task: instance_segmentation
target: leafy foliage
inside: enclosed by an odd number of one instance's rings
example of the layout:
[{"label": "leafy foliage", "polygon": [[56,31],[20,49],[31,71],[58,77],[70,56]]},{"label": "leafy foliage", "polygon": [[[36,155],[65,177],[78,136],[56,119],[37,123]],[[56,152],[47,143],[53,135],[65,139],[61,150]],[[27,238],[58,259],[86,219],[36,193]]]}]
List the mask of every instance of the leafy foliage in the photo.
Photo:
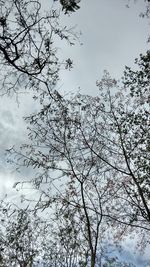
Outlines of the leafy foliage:
[{"label": "leafy foliage", "polygon": [[33,266],[34,262],[38,262],[38,258],[40,250],[39,246],[40,234],[41,229],[39,229],[39,222],[38,218],[31,217],[27,211],[23,210],[14,210],[9,208],[2,209],[1,216],[1,223],[0,246],[0,267],[12,266],[13,267],[20,266],[18,267]]},{"label": "leafy foliage", "polygon": [[62,10],[66,11],[65,12],[65,14],[67,14],[71,12],[74,12],[80,8],[78,4],[80,1],[81,0],[60,0],[60,2],[62,6]]}]

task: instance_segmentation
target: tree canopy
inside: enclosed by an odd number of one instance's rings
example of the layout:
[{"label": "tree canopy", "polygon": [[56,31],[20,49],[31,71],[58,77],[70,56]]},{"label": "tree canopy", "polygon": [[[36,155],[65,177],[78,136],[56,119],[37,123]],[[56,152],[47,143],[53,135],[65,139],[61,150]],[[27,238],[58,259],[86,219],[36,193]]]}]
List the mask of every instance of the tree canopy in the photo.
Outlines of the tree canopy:
[{"label": "tree canopy", "polygon": [[[117,81],[105,70],[102,78],[96,82],[97,88],[97,96],[84,95],[80,93],[71,94],[66,97],[60,94],[56,87],[59,77],[60,69],[71,69],[73,61],[69,58],[60,59],[58,55],[58,49],[55,44],[57,37],[61,42],[65,41],[72,46],[78,36],[69,27],[63,26],[59,23],[59,12],[54,9],[44,12],[40,1],[16,0],[8,0],[0,2],[0,37],[1,79],[2,94],[20,93],[20,88],[34,90],[34,99],[39,105],[36,111],[25,118],[28,131],[28,141],[18,149],[14,147],[8,149],[9,158],[21,168],[23,167],[33,169],[33,177],[27,181],[19,181],[14,185],[19,191],[19,185],[23,189],[25,184],[29,184],[38,191],[38,199],[29,199],[22,197],[24,208],[8,203],[1,202],[0,252],[0,266],[29,267],[39,266],[72,267],[108,267],[112,266],[117,267],[134,266],[129,263],[122,262],[113,250],[119,251],[121,242],[126,236],[135,234],[140,244],[139,249],[145,248],[149,241],[150,225],[150,178],[149,155],[150,143],[149,114],[150,51],[140,55],[135,61],[135,69],[125,67],[121,82]],[[68,14],[79,9],[80,1],[70,0],[66,1],[60,0],[63,13]]]}]

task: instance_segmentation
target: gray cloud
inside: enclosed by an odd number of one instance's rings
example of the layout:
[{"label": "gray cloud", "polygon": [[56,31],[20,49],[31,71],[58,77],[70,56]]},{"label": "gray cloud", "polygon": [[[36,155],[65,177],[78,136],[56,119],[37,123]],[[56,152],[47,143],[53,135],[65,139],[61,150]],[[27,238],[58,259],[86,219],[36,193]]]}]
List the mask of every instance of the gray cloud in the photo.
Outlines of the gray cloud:
[{"label": "gray cloud", "polygon": [[21,181],[28,178],[32,172],[30,169],[26,170],[22,168],[22,173],[15,172],[16,166],[7,163],[7,159],[6,150],[14,146],[18,148],[22,143],[27,142],[28,139],[26,125],[23,117],[30,114],[31,112],[35,111],[36,107],[36,102],[32,98],[32,93],[24,94],[19,96],[20,105],[16,100],[15,96],[11,98],[4,97],[0,98],[0,189],[0,196],[4,196],[7,192],[9,199],[14,199],[21,194],[14,189],[13,190],[13,185],[17,180]]},{"label": "gray cloud", "polygon": [[96,94],[95,81],[101,77],[104,69],[107,69],[116,79],[121,77],[125,65],[132,66],[135,58],[141,53],[146,51],[149,46],[146,42],[149,34],[149,25],[147,19],[143,19],[139,17],[141,10],[144,10],[144,1],[137,1],[135,5],[132,1],[130,8],[126,8],[125,6],[127,2],[123,0],[122,1],[118,0],[97,0],[93,1],[81,0],[81,9],[77,12],[69,17],[64,16],[63,19],[64,24],[77,25],[77,29],[82,31],[81,41],[84,42],[82,46],[78,45],[70,48],[60,45],[63,51],[63,55],[65,54],[74,59],[74,70],[68,73],[64,72],[62,76],[62,81],[63,83],[62,90],[76,90],[80,86],[84,93]]},{"label": "gray cloud", "polygon": [[[144,10],[144,1],[139,1],[135,4],[131,4],[130,8],[125,7],[126,0],[81,0],[81,9],[70,16],[62,16],[61,20],[64,25],[77,25],[76,30],[82,31],[81,41],[84,45],[77,44],[73,47],[69,47],[61,41],[56,45],[60,48],[59,53],[66,58],[72,58],[74,62],[74,69],[71,71],[61,71],[61,80],[58,86],[63,94],[70,91],[76,92],[80,86],[81,92],[96,95],[97,91],[95,84],[96,80],[101,78],[104,69],[107,69],[114,77],[119,78],[122,74],[125,65],[132,66],[135,58],[140,54],[147,50],[149,46],[146,42],[149,32],[148,20],[139,18],[139,14],[142,9]],[[35,110],[36,110],[36,104],[32,99],[32,93],[19,96],[20,105],[18,105],[15,98],[7,98],[6,96],[0,99],[0,165],[1,169],[0,174],[0,195],[3,196],[7,193],[12,201],[17,199],[23,191],[18,192],[12,188],[14,183],[26,176],[30,176],[32,170],[23,170],[22,176],[17,173],[12,173],[13,168],[6,163],[5,150],[13,145],[19,146],[23,142],[27,140],[27,135],[26,126],[23,117]],[[129,258],[140,266],[144,263],[144,259],[139,256],[134,257],[133,253],[126,249],[125,258]],[[49,4],[49,0],[44,1],[45,9]],[[32,187],[27,193],[32,195]],[[146,253],[147,260],[149,252]],[[56,0],[56,5],[58,4]]]}]

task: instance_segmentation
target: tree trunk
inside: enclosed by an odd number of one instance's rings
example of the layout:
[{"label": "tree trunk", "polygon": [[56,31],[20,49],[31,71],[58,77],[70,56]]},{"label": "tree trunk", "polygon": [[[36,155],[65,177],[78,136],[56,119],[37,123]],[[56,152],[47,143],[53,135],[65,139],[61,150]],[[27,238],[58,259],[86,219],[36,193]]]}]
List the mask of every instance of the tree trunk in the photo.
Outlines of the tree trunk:
[{"label": "tree trunk", "polygon": [[95,267],[95,254],[94,252],[91,256],[91,267]]}]

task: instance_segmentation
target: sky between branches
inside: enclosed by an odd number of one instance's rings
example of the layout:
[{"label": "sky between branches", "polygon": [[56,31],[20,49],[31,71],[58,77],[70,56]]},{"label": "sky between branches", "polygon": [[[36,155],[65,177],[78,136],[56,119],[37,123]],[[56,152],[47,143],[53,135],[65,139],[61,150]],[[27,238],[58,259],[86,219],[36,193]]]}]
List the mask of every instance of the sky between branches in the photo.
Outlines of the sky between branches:
[{"label": "sky between branches", "polygon": [[[96,80],[101,78],[104,69],[107,69],[114,78],[120,78],[122,74],[125,65],[133,67],[134,60],[140,53],[144,53],[149,47],[147,40],[149,32],[149,27],[148,20],[140,18],[139,14],[144,8],[144,1],[139,0],[136,4],[132,3],[129,8],[126,8],[126,0],[82,0],[80,10],[69,16],[62,15],[61,20],[64,25],[76,25],[76,32],[81,30],[82,34],[79,41],[74,47],[68,47],[61,42],[57,44],[60,49],[60,56],[62,54],[69,58],[73,59],[74,67],[72,71],[66,72],[65,71],[61,72],[61,80],[58,87],[63,95],[70,91],[75,92],[79,90],[80,87],[81,93],[95,95],[97,95]],[[11,98],[11,99],[6,96],[0,99],[0,185],[0,195],[3,196],[7,193],[10,199],[14,201],[19,193],[12,189],[14,182],[22,175],[12,172],[12,167],[9,167],[5,161],[5,150],[11,146],[17,144],[21,144],[27,138],[23,116],[29,114],[36,109],[35,103],[32,99],[32,93],[24,93],[19,96],[19,106],[15,97]],[[51,3],[47,0],[42,0],[43,8],[50,7]],[[24,171],[24,177],[29,174],[29,171]],[[55,2],[56,8],[59,2]],[[79,45],[81,41],[84,45]]]},{"label": "sky between branches", "polygon": [[[76,26],[75,31],[82,32],[80,39],[73,47],[69,47],[62,42],[57,43],[60,56],[73,59],[73,64],[74,68],[70,71],[61,71],[61,79],[57,87],[64,96],[70,91],[74,93],[80,90],[81,93],[93,95],[97,95],[96,80],[101,78],[104,69],[107,69],[114,78],[120,78],[123,72],[125,65],[133,67],[135,58],[141,53],[144,53],[149,47],[147,40],[149,32],[149,27],[148,20],[139,17],[140,12],[143,11],[145,6],[144,1],[131,2],[130,9],[126,7],[127,1],[123,0],[82,0],[80,6],[82,7],[77,11],[69,16],[61,14],[61,23],[65,25]],[[36,106],[32,99],[32,93],[27,92],[19,95],[19,105],[15,96],[11,99],[6,96],[0,99],[0,153],[1,157],[0,162],[0,195],[3,196],[7,193],[11,195],[12,199],[16,197],[16,193],[12,187],[18,176],[15,172],[12,173],[5,161],[4,153],[6,149],[13,145],[22,143],[27,137],[23,117],[35,110]],[[60,4],[56,1],[54,4],[53,1],[42,0],[43,9],[47,9],[52,6],[58,8]]]}]

